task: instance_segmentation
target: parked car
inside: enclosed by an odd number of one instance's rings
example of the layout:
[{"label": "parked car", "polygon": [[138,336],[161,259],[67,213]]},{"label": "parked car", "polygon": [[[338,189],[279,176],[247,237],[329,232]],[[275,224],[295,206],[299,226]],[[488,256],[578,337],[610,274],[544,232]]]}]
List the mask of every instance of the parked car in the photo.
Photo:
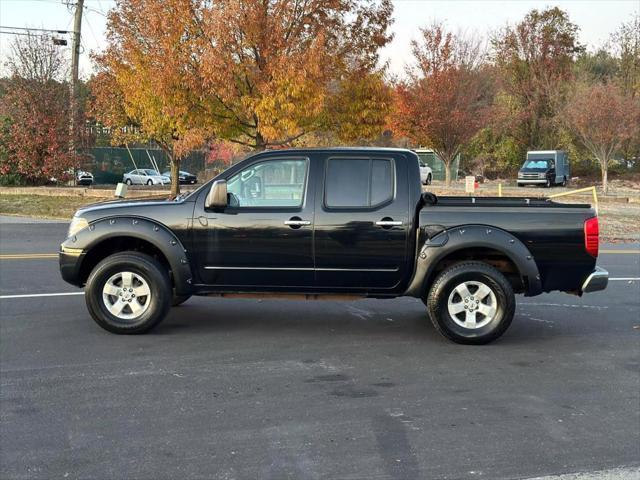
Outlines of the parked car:
[{"label": "parked car", "polygon": [[76,173],[76,183],[79,185],[85,185],[89,186],[93,184],[94,180],[94,176],[89,172],[88,172],[80,170]]},{"label": "parked car", "polygon": [[422,185],[429,185],[432,183],[433,175],[431,167],[430,167],[419,158],[420,178]]},{"label": "parked car", "polygon": [[[182,184],[196,184],[197,182],[197,176],[188,172],[184,171],[179,171],[179,183]],[[169,171],[165,171],[162,175],[171,179],[171,172]]]},{"label": "parked car", "polygon": [[609,273],[596,266],[598,251],[598,217],[588,204],[559,204],[547,199],[509,198],[437,197],[430,192],[421,193],[419,162],[415,153],[401,149],[326,149],[263,151],[239,162],[192,193],[175,199],[107,202],[77,210],[60,251],[60,267],[63,280],[84,289],[88,311],[100,326],[114,333],[144,333],[162,321],[171,306],[183,302],[192,295],[316,299],[392,298],[406,296],[421,298],[436,329],[454,342],[476,344],[491,342],[503,334],[514,317],[516,293],[532,296],[556,290],[578,294],[606,289]]},{"label": "parked car", "polygon": [[124,183],[131,185],[135,184],[146,185],[165,185],[171,183],[169,177],[162,175],[155,170],[151,169],[138,169],[124,174],[123,179]]},{"label": "parked car", "polygon": [[570,178],[570,167],[567,152],[556,150],[548,151],[531,151],[527,152],[527,158],[525,162],[518,173],[517,182],[518,186],[531,185],[541,185],[548,188],[558,184],[566,186]]}]

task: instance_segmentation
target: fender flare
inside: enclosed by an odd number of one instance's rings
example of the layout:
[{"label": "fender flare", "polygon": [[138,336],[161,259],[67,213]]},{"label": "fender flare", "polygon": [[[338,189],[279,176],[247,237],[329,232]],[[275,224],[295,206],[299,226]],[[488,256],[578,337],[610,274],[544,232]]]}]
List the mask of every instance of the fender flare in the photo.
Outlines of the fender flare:
[{"label": "fender flare", "polygon": [[428,286],[427,284],[440,260],[454,252],[468,248],[488,248],[502,252],[506,256],[514,263],[518,270],[525,289],[525,296],[532,296],[542,293],[542,286],[540,274],[532,254],[526,246],[516,237],[502,229],[480,225],[465,225],[452,228],[439,233],[418,246],[417,258],[413,276],[405,295],[417,297],[422,297]]},{"label": "fender flare", "polygon": [[[114,216],[100,219],[92,222],[85,228],[66,240],[62,245],[62,249],[83,250],[82,260],[98,244],[110,238],[123,237],[131,237],[145,241],[155,246],[164,255],[170,266],[173,277],[176,295],[187,295],[191,293],[192,278],[193,278],[187,250],[174,233],[162,224],[147,218],[131,216]],[[81,265],[77,265],[78,271]]]}]

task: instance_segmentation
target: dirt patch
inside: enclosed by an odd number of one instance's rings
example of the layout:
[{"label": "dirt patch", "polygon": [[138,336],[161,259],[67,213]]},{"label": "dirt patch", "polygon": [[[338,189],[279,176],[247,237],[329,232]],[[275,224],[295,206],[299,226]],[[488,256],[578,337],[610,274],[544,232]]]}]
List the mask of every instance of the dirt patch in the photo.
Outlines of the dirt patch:
[{"label": "dirt patch", "polygon": [[104,200],[112,197],[104,198],[105,199],[67,196],[20,195],[0,195],[0,214],[9,215],[17,215],[33,217],[61,219],[69,220],[78,208]]}]

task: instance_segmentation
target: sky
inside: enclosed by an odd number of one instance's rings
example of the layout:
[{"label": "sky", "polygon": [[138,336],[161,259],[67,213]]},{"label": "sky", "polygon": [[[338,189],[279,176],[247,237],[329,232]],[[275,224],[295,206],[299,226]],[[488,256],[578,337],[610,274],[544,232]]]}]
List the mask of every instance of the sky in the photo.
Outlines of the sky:
[{"label": "sky", "polygon": [[[568,12],[570,19],[580,27],[579,38],[590,50],[602,46],[621,23],[628,21],[634,13],[640,11],[640,0],[566,0],[554,1],[512,0],[508,1],[488,0],[396,0],[394,6],[393,41],[381,51],[382,61],[388,61],[390,73],[401,75],[404,71],[404,65],[411,60],[410,41],[418,37],[420,27],[428,25],[435,20],[443,20],[450,29],[487,36],[508,23],[515,24],[532,8],[543,9],[548,6],[558,6]],[[68,30],[72,28],[73,12],[65,5],[73,0],[0,0],[0,27],[29,27]],[[85,78],[92,73],[89,52],[103,49],[105,43],[106,13],[115,4],[115,0],[85,0],[85,10],[82,29],[82,51],[80,64],[81,76]],[[4,60],[12,36],[0,33],[0,59]],[[63,47],[70,57],[70,47]]]}]

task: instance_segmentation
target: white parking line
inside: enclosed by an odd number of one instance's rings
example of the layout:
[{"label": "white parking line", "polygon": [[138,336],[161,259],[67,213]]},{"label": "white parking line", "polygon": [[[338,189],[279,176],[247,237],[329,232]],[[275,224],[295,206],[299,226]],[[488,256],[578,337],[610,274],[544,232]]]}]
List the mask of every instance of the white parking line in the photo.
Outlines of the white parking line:
[{"label": "white parking line", "polygon": [[618,278],[609,278],[609,281],[640,281],[640,277],[620,277]]},{"label": "white parking line", "polygon": [[27,298],[48,297],[69,296],[84,295],[84,292],[65,292],[63,293],[55,293],[33,294],[29,294],[7,295],[0,295],[0,299],[6,299]]}]

